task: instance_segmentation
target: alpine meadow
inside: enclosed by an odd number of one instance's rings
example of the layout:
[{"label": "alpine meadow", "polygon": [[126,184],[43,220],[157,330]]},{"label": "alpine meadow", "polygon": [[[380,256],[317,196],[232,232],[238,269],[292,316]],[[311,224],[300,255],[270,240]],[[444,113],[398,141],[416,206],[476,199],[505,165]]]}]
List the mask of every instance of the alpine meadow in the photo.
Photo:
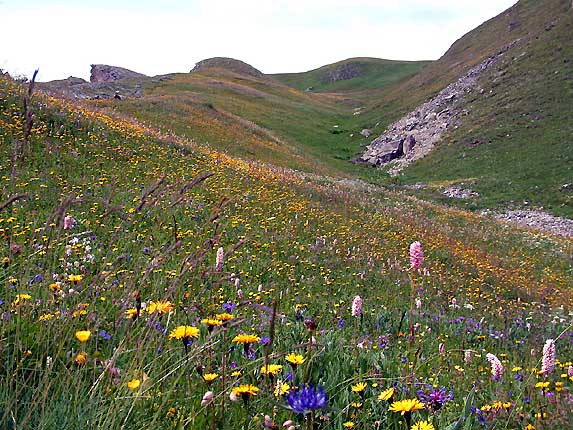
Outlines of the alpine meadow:
[{"label": "alpine meadow", "polygon": [[216,56],[190,65],[189,71],[150,77],[118,66],[92,64],[90,82],[75,77],[48,82],[0,72],[0,429],[126,429],[287,430],[365,429],[411,430],[573,429],[573,6],[570,0],[523,0],[463,36],[437,61],[400,61],[358,56],[302,73],[267,74],[240,60]]}]

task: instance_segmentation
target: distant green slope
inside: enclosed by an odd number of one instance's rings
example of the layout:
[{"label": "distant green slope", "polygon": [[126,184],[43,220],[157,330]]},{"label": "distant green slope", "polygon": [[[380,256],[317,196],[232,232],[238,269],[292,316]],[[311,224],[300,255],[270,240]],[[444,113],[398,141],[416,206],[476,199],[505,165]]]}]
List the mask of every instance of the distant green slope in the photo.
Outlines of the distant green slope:
[{"label": "distant green slope", "polygon": [[[513,21],[528,32],[496,65],[480,78],[483,94],[474,94],[464,102],[469,113],[457,128],[446,135],[443,144],[432,153],[406,170],[402,179],[405,183],[426,182],[461,181],[467,178],[477,178],[469,185],[481,195],[477,200],[460,204],[477,208],[492,207],[542,207],[556,214],[573,217],[573,80],[573,12],[570,1],[545,0],[541,2],[523,1],[512,9]],[[471,40],[477,40],[483,31],[476,35],[470,33],[467,37]],[[502,22],[508,19],[508,14],[501,17]],[[433,192],[424,196],[438,197]]]},{"label": "distant green slope", "polygon": [[267,76],[258,77],[244,75],[225,68],[211,67],[193,73],[173,75],[167,80],[147,81],[140,98],[128,98],[119,102],[112,100],[91,101],[96,105],[132,116],[143,122],[168,129],[179,135],[194,139],[235,156],[272,163],[276,165],[318,173],[340,174],[359,173],[362,169],[347,161],[359,150],[359,146],[349,147],[339,131],[345,129],[343,125],[352,115],[352,105],[340,103],[338,97],[327,95],[303,93]]},{"label": "distant green slope", "polygon": [[287,85],[302,91],[306,90],[318,92],[357,91],[369,89],[380,89],[400,81],[416,73],[430,62],[426,61],[396,61],[374,58],[352,58],[322,67],[307,72],[270,75]]}]

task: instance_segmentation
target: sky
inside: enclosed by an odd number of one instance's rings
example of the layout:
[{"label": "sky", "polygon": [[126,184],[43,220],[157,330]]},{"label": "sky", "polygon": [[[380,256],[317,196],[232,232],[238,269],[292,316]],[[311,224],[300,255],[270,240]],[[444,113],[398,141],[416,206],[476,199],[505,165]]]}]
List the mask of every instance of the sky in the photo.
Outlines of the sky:
[{"label": "sky", "polygon": [[515,0],[194,0],[0,0],[0,68],[15,76],[31,76],[34,69],[39,68],[38,81],[46,81],[74,76],[89,80],[90,64],[105,64],[123,67],[151,76],[176,72],[188,72],[200,60],[219,56],[235,58],[246,62],[265,73],[302,72],[351,57],[373,57],[397,60],[430,60],[439,58],[458,38],[511,6]]}]

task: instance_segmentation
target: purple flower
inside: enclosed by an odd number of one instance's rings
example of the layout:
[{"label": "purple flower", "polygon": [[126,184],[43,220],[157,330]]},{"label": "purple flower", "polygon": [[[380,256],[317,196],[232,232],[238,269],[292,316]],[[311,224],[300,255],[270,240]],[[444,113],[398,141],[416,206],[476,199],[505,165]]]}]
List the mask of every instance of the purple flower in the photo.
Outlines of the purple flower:
[{"label": "purple flower", "polygon": [[327,398],[326,393],[322,387],[317,386],[316,389],[308,385],[296,390],[294,390],[287,394],[286,398],[289,405],[294,412],[300,414],[305,414],[311,410],[316,409],[320,409],[326,406]]},{"label": "purple flower", "polygon": [[223,304],[222,307],[225,312],[233,312],[236,308],[237,307],[235,303],[231,302],[227,302]]},{"label": "purple flower", "polygon": [[110,333],[104,330],[101,330],[99,333],[99,337],[100,337],[105,340],[109,340],[111,337]]},{"label": "purple flower", "polygon": [[341,330],[345,327],[346,323],[344,319],[342,318],[338,318],[338,329]]},{"label": "purple flower", "polygon": [[418,391],[418,395],[421,401],[429,408],[435,411],[440,410],[445,403],[453,399],[453,392],[451,391],[447,394],[446,388],[442,387],[436,390],[431,386],[428,391],[420,390]]},{"label": "purple flower", "polygon": [[270,337],[266,336],[264,337],[262,337],[259,341],[260,344],[265,346],[269,344],[270,342]]},{"label": "purple flower", "polygon": [[291,371],[290,371],[286,373],[284,377],[285,381],[289,381],[289,382],[293,380],[294,378],[294,373]]}]

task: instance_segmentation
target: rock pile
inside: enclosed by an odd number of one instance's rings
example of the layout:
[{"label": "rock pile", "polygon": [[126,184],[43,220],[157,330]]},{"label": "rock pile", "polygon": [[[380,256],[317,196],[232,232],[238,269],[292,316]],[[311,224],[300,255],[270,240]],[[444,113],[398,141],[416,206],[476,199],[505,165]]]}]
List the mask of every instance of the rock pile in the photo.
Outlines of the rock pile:
[{"label": "rock pile", "polygon": [[470,189],[463,188],[456,186],[449,186],[444,188],[441,192],[446,196],[451,198],[462,199],[467,199],[472,198],[479,197],[479,193]]},{"label": "rock pile", "polygon": [[423,104],[396,122],[390,125],[383,134],[371,142],[367,149],[357,161],[377,166],[393,162],[389,173],[394,176],[410,163],[423,157],[432,150],[443,134],[456,120],[465,111],[456,103],[463,98],[466,93],[478,88],[478,79],[480,74],[497,62],[500,58],[517,40],[494,55],[489,57],[471,69],[464,75],[441,91],[429,101]]},{"label": "rock pile", "polygon": [[95,64],[91,65],[91,69],[90,82],[93,83],[108,82],[131,78],[141,78],[147,76],[124,68],[119,67],[100,64]]},{"label": "rock pile", "polygon": [[346,63],[348,64],[343,64],[333,69],[327,71],[324,77],[325,82],[330,83],[339,81],[348,80],[360,76],[362,73],[362,69],[359,64],[350,63]]},{"label": "rock pile", "polygon": [[573,220],[554,216],[540,210],[513,210],[505,213],[496,215],[496,218],[512,223],[535,229],[540,230],[559,235],[566,236],[573,238]]}]

